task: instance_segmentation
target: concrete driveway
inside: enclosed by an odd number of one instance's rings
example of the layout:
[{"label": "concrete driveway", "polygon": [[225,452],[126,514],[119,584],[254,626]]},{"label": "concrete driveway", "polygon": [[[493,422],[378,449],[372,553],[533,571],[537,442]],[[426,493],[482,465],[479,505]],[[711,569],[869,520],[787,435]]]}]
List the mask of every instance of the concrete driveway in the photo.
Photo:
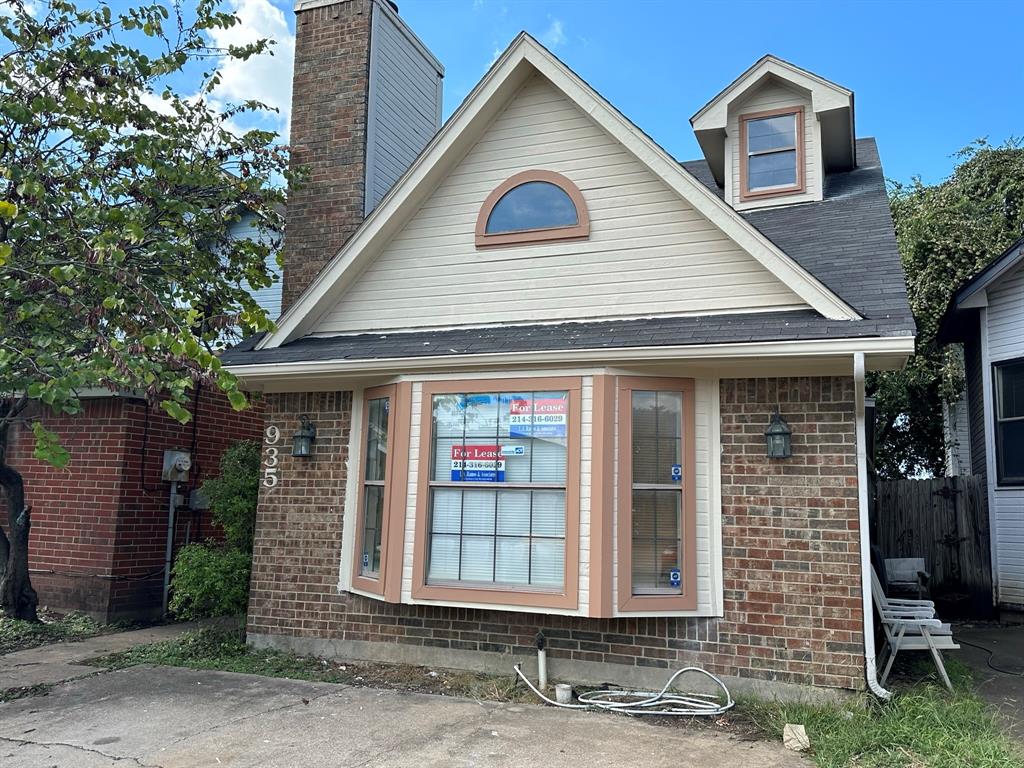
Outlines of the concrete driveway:
[{"label": "concrete driveway", "polygon": [[132,765],[142,768],[269,767],[368,766],[581,766],[707,766],[715,768],[806,768],[806,761],[775,743],[752,742],[704,729],[665,727],[614,715],[563,711],[542,706],[481,703],[471,700],[233,674],[158,667],[137,667],[68,682],[54,689],[49,695],[0,704],[0,764],[7,768],[93,768]]}]

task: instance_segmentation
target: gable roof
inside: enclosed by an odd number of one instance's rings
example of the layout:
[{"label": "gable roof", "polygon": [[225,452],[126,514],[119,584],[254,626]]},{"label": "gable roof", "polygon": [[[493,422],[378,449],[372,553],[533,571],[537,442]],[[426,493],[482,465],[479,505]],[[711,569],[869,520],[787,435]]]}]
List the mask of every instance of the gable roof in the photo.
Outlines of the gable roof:
[{"label": "gable roof", "polygon": [[[827,175],[824,201],[745,212],[743,216],[861,313],[861,321],[830,320],[811,310],[520,325],[394,333],[373,333],[301,338],[276,348],[255,350],[258,339],[248,340],[223,355],[227,365],[283,365],[332,361],[353,367],[394,359],[459,358],[530,353],[543,350],[584,355],[586,350],[621,351],[648,349],[728,345],[735,347],[765,342],[785,345],[802,341],[853,339],[866,346],[891,342],[912,352],[915,325],[909,306],[881,168],[874,139],[858,140],[859,167],[853,171]],[[720,197],[706,161],[683,162],[683,168]]]},{"label": "gable roof", "polygon": [[542,75],[685,200],[794,291],[805,302],[825,317],[838,320],[859,320],[857,312],[714,193],[688,173],[661,148],[534,39],[521,32],[386,197],[279,321],[277,331],[261,339],[258,348],[275,347],[306,335],[326,310],[334,304],[449,170],[464,155],[525,80],[535,72]]},{"label": "gable roof", "polygon": [[742,101],[752,91],[773,79],[806,93],[809,98],[812,110],[822,127],[822,156],[826,171],[838,171],[852,169],[857,163],[853,114],[854,96],[852,91],[776,56],[767,53],[694,114],[690,121],[701,149],[718,183],[723,183],[725,167],[725,139],[730,109],[735,102]]},{"label": "gable roof", "polygon": [[941,321],[938,334],[939,340],[945,343],[965,340],[972,331],[972,324],[962,316],[987,305],[987,290],[1024,261],[1024,236],[1014,242],[975,276],[962,285],[952,296]]}]

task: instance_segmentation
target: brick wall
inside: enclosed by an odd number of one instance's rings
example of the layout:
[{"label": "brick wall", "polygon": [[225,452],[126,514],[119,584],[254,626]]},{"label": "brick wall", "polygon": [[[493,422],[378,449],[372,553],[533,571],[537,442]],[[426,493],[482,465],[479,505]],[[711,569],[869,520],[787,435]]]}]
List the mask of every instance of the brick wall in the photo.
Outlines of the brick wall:
[{"label": "brick wall", "polygon": [[[268,395],[267,421],[287,430],[304,413],[316,414],[318,434],[313,461],[282,457],[280,486],[260,498],[248,629],[253,635],[390,643],[458,651],[505,653],[531,657],[535,633],[542,628],[548,638],[552,663],[561,659],[663,669],[695,664],[722,675],[764,681],[858,689],[863,687],[853,381],[845,378],[727,380],[721,383],[724,576],[724,617],[696,619],[652,618],[590,619],[499,611],[388,604],[338,591],[346,453],[351,401],[348,393]],[[794,458],[770,463],[765,457],[763,431],[777,403],[794,430]]]},{"label": "brick wall", "polygon": [[[30,567],[41,604],[59,610],[81,610],[103,619],[151,615],[160,612],[169,484],[160,480],[164,449],[192,450],[195,429],[191,488],[217,471],[221,452],[238,439],[260,439],[263,419],[260,407],[236,413],[222,396],[205,391],[198,400],[197,419],[183,426],[156,409],[148,413],[144,402],[130,398],[105,398],[84,400],[82,413],[74,416],[42,416],[46,426],[57,433],[72,456],[66,468],[58,469],[32,458],[33,436],[27,426],[15,427],[9,459],[25,478],[27,502],[31,507]],[[214,535],[209,512],[195,513],[179,511],[176,541],[180,546],[188,533],[193,541]]]},{"label": "brick wall", "polygon": [[303,184],[289,191],[286,216],[288,230],[283,247],[284,264],[282,310],[287,309],[362,222],[364,206],[371,0],[346,0],[335,4],[299,12],[296,16],[296,38],[290,137],[292,166],[308,168],[309,175]]}]

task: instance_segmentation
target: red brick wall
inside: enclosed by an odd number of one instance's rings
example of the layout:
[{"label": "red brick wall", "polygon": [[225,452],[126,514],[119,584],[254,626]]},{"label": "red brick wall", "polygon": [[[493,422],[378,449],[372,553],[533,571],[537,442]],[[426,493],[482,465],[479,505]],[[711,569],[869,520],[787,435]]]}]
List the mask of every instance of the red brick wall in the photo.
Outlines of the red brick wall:
[{"label": "red brick wall", "polygon": [[[853,381],[846,378],[726,380],[721,383],[724,580],[724,618],[593,619],[483,610],[388,604],[338,591],[346,455],[351,403],[350,393],[268,395],[266,419],[286,430],[303,413],[315,414],[318,434],[313,461],[282,457],[280,486],[260,498],[248,629],[255,634],[403,644],[447,649],[532,655],[534,634],[541,628],[548,637],[551,657],[664,669],[694,664],[719,674],[759,680],[856,689],[863,688]],[[793,427],[794,457],[771,463],[765,457],[763,430],[776,404]]]},{"label": "red brick wall", "polygon": [[[59,434],[72,459],[64,469],[58,469],[32,458],[33,436],[26,425],[14,429],[10,461],[25,477],[27,502],[32,508],[30,563],[41,604],[60,610],[84,610],[103,619],[158,614],[162,597],[162,572],[166,533],[169,484],[161,480],[164,449],[193,450],[193,423],[181,425],[156,408],[148,412],[144,401],[122,397],[84,400],[82,413],[74,416],[43,416],[46,426]],[[220,456],[231,443],[241,439],[261,439],[262,406],[236,413],[219,393],[202,392],[198,403],[192,473],[184,494],[217,471]],[[192,541],[215,535],[208,511],[198,514],[181,509],[176,528],[177,545],[184,543],[189,521]]]},{"label": "red brick wall", "polygon": [[349,0],[296,14],[296,37],[290,136],[292,167],[307,167],[309,175],[303,184],[289,191],[286,216],[288,231],[283,244],[283,310],[287,309],[362,222],[364,206],[371,0]]}]

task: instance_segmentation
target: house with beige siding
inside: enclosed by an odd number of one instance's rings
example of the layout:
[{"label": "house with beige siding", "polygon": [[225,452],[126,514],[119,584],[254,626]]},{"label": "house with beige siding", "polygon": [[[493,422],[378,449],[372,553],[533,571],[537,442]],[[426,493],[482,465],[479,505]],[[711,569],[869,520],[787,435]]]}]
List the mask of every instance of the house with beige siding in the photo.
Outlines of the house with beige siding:
[{"label": "house with beige siding", "polygon": [[[248,624],[250,643],[319,654],[504,671],[535,656],[535,636],[545,636],[552,675],[582,681],[662,684],[671,668],[700,665],[738,687],[798,695],[813,688],[878,689],[869,591],[864,393],[865,372],[900,368],[913,350],[914,333],[875,140],[856,136],[852,91],[773,56],[765,56],[726,87],[708,82],[709,100],[691,120],[704,157],[680,163],[530,35],[519,34],[451,117],[433,133],[379,202],[369,181],[370,158],[388,134],[370,123],[380,113],[375,26],[383,20],[401,29],[407,55],[429,55],[390,5],[379,0],[299,0],[291,135],[295,162],[314,169],[310,183],[290,194],[284,257],[284,312],[274,332],[245,341],[223,360],[266,404],[264,463]],[[426,80],[398,84],[426,94]]]},{"label": "house with beige siding", "polygon": [[959,402],[946,405],[947,463],[953,474],[974,474],[982,477],[987,491],[988,532],[991,545],[993,604],[1004,614],[1009,613],[1019,622],[1024,611],[1024,239],[1018,240],[954,294],[941,325],[940,340],[962,346],[966,387]]}]

